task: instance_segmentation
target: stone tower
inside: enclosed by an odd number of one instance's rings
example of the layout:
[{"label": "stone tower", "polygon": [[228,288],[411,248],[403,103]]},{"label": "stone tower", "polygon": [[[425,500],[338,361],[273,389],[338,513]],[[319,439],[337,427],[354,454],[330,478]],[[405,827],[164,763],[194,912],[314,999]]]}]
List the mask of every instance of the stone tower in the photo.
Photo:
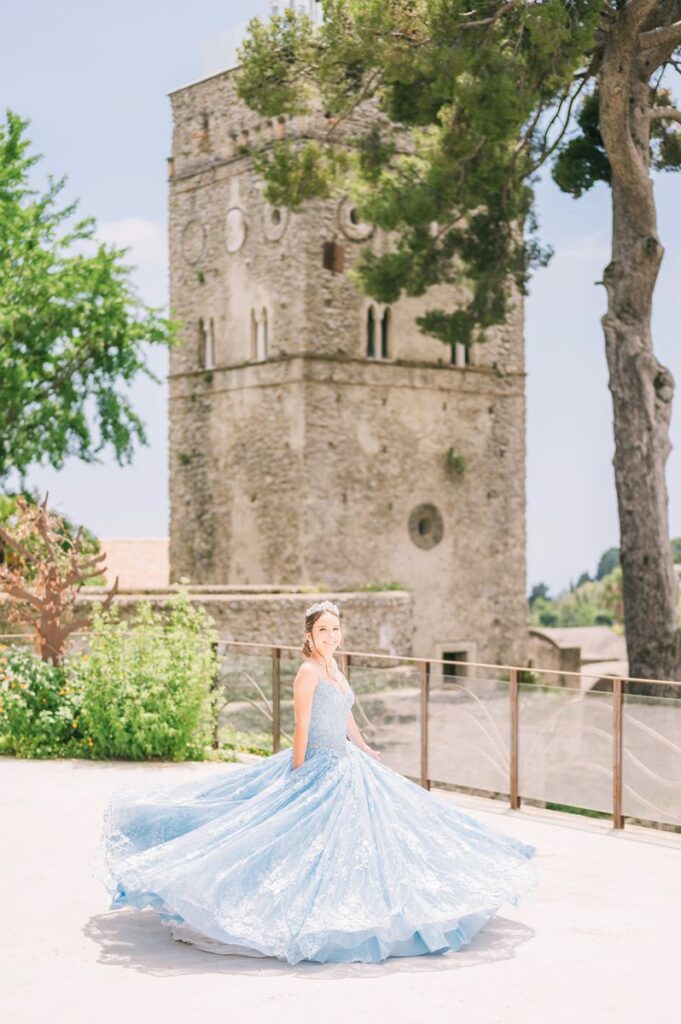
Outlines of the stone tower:
[{"label": "stone tower", "polygon": [[387,242],[359,220],[348,199],[313,202],[295,214],[267,205],[250,154],[280,137],[314,135],[314,118],[264,120],[237,100],[230,70],[171,92],[174,127],[169,172],[170,303],[183,323],[183,344],[171,353],[169,450],[171,502],[170,549],[172,579],[187,575],[194,583],[314,585],[344,590],[398,582],[413,594],[414,634],[411,654],[435,656],[456,652],[473,660],[515,663],[524,658],[526,639],[525,516],[525,381],[521,306],[518,301],[512,319],[468,357],[419,332],[414,317],[432,306],[450,307],[457,290],[444,289],[385,308],[358,293],[346,274],[362,245],[384,246]]}]

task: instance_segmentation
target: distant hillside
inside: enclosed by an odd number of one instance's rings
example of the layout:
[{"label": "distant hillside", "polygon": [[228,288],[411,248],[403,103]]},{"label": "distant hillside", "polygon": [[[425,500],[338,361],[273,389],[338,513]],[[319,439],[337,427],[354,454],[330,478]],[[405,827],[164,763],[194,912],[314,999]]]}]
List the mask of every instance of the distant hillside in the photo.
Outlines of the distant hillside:
[{"label": "distant hillside", "polygon": [[[543,583],[535,584],[529,596],[529,624],[533,626],[554,627],[571,627],[601,625],[611,626],[617,631],[623,631],[624,622],[621,569],[619,555],[619,548],[613,547],[604,552],[600,557],[594,577],[585,571],[566,589],[554,597],[550,595],[548,586]],[[681,579],[681,537],[671,539],[674,561]],[[681,627],[681,602],[680,598],[679,623]]]}]

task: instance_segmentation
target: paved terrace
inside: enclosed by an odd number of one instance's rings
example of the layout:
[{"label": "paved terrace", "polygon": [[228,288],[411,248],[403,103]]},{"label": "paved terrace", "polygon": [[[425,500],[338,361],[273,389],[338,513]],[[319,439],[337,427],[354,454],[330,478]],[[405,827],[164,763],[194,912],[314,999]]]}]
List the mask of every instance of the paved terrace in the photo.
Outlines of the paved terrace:
[{"label": "paved terrace", "polygon": [[522,905],[502,909],[464,950],[440,956],[388,960],[380,965],[325,965],[217,956],[174,941],[151,912],[109,911],[106,891],[89,875],[88,864],[108,794],[115,785],[183,781],[195,776],[238,769],[239,765],[206,763],[142,765],[72,761],[20,761],[0,757],[0,818],[2,825],[3,924],[0,940],[0,1007],[6,1024],[122,1024],[153,1021],[174,1024],[238,1021],[247,1024],[313,1024],[342,1022],[455,1022],[463,1024],[641,1022],[675,1024],[680,1020],[679,977],[681,962],[681,836],[634,828],[615,833],[608,823],[530,808],[511,813],[501,802],[447,793],[447,799],[489,824],[538,846],[539,887]]}]

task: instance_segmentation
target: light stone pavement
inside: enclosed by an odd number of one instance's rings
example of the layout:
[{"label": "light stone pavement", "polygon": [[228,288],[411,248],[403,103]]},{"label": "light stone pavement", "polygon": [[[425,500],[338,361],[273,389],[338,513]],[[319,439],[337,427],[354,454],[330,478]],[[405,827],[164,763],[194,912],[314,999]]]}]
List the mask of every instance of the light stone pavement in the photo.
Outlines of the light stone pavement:
[{"label": "light stone pavement", "polygon": [[316,1024],[323,1022],[453,1022],[489,1024],[552,1022],[676,1024],[681,1018],[678,995],[681,964],[681,837],[632,827],[615,833],[608,823],[530,808],[512,812],[501,802],[451,794],[446,798],[486,823],[538,846],[539,888],[516,908],[504,907],[463,950],[441,956],[390,959],[381,964],[328,965],[218,956],[174,941],[152,912],[108,911],[108,894],[88,870],[108,795],[114,786],[166,782],[239,769],[239,765],[209,763],[148,765],[73,761],[22,761],[0,757],[0,819],[2,826],[3,925],[0,934],[0,1012],[3,1024],[109,1024],[221,1022]]}]

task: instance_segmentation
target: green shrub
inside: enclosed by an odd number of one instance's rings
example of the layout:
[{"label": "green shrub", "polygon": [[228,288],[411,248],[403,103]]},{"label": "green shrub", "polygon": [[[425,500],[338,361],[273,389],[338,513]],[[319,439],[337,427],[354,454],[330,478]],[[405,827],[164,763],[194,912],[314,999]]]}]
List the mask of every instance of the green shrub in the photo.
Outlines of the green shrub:
[{"label": "green shrub", "polygon": [[193,605],[183,587],[166,602],[165,609],[155,609],[147,602],[138,603],[131,621],[121,621],[117,605],[105,610],[96,607],[92,618],[89,655],[82,658],[84,686],[83,711],[96,756],[102,758],[146,759],[152,757],[175,760],[202,759],[210,739],[214,704],[211,684],[216,672],[217,656],[213,645],[218,639],[211,617],[200,607]]},{"label": "green shrub", "polygon": [[83,688],[78,673],[65,666],[56,666],[45,662],[29,651],[4,649],[0,653],[0,750],[4,753],[29,758],[72,757],[90,757],[93,745],[82,720]]}]

